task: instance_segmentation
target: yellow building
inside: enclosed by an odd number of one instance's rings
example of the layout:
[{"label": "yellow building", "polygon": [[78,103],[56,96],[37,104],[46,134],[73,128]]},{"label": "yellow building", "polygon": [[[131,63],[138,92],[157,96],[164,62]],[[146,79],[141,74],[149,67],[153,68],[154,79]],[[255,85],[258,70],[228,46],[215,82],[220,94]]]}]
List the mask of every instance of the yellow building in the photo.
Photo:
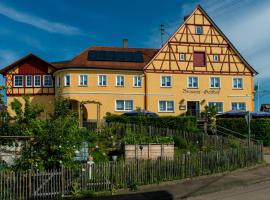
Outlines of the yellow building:
[{"label": "yellow building", "polygon": [[158,113],[160,115],[177,115],[188,112],[195,115],[202,111],[206,105],[215,105],[219,113],[231,110],[254,110],[254,103],[253,78],[257,73],[240,54],[233,45],[202,8],[198,6],[190,15],[186,17],[183,23],[160,49],[128,48],[126,40],[123,47],[90,47],[69,61],[54,63],[49,63],[31,54],[0,70],[6,79],[8,106],[11,115],[10,103],[15,98],[21,99],[21,95],[28,94],[33,103],[40,103],[45,105],[47,113],[51,112],[53,108],[55,91],[59,91],[72,102],[72,108],[79,113],[83,120],[98,120],[103,118],[107,112],[119,114],[139,108]]}]

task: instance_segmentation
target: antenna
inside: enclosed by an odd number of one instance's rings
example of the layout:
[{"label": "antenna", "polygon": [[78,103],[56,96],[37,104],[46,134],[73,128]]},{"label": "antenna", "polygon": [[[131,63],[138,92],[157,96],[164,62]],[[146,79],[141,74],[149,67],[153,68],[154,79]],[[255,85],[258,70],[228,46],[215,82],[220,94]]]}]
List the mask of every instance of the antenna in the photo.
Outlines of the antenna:
[{"label": "antenna", "polygon": [[164,43],[163,42],[163,37],[165,33],[165,29],[163,24],[161,24],[160,27],[161,41],[161,45],[162,47]]}]

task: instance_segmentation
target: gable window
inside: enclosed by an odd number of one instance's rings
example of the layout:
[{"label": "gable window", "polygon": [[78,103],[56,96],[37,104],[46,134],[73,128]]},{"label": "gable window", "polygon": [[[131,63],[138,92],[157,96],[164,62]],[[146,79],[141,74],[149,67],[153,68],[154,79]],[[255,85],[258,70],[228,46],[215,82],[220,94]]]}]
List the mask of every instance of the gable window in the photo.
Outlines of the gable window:
[{"label": "gable window", "polygon": [[210,77],[210,88],[220,88],[220,78],[218,77]]},{"label": "gable window", "polygon": [[241,78],[233,78],[233,89],[243,89],[243,79]]},{"label": "gable window", "polygon": [[133,79],[133,87],[142,87],[142,78],[139,76],[134,76]]},{"label": "gable window", "polygon": [[116,111],[129,111],[133,110],[133,100],[116,100]]},{"label": "gable window", "polygon": [[26,87],[32,87],[32,75],[26,75],[26,79],[25,81],[26,83],[25,82]]},{"label": "gable window", "polygon": [[70,86],[71,78],[72,77],[68,74],[64,76],[64,86],[68,86],[66,87]]},{"label": "gable window", "polygon": [[88,84],[88,76],[86,75],[79,75],[79,86],[87,86]]},{"label": "gable window", "polygon": [[213,54],[213,61],[215,62],[219,62],[219,55],[215,54],[214,56]]},{"label": "gable window", "polygon": [[123,75],[120,75],[116,76],[116,86],[122,86],[123,88],[124,84],[124,76]]},{"label": "gable window", "polygon": [[179,56],[179,60],[181,61],[185,61],[185,54],[184,53],[180,53]]},{"label": "gable window", "polygon": [[201,26],[195,26],[195,34],[200,35],[204,34],[203,33],[203,27]]},{"label": "gable window", "polygon": [[161,87],[171,87],[172,85],[171,76],[161,76]]},{"label": "gable window", "polygon": [[99,75],[98,78],[98,86],[107,86],[107,76],[105,75]]},{"label": "gable window", "polygon": [[34,86],[37,87],[41,87],[41,75],[35,75],[34,78]]},{"label": "gable window", "polygon": [[246,103],[242,102],[234,102],[230,105],[232,106],[232,110],[237,110],[246,111]]},{"label": "gable window", "polygon": [[206,52],[194,52],[193,57],[193,63],[195,67],[202,67],[206,66],[205,53]]},{"label": "gable window", "polygon": [[209,102],[208,105],[210,107],[215,107],[215,109],[217,113],[222,113],[223,111],[223,102]]},{"label": "gable window", "polygon": [[53,84],[52,77],[51,75],[44,75],[43,78],[43,83],[44,87],[52,87]]},{"label": "gable window", "polygon": [[198,77],[188,77],[188,88],[198,88]]},{"label": "gable window", "polygon": [[159,101],[159,112],[174,112],[174,101],[166,101],[163,100]]},{"label": "gable window", "polygon": [[14,78],[14,84],[13,82],[14,87],[23,87],[23,75],[15,75]]}]

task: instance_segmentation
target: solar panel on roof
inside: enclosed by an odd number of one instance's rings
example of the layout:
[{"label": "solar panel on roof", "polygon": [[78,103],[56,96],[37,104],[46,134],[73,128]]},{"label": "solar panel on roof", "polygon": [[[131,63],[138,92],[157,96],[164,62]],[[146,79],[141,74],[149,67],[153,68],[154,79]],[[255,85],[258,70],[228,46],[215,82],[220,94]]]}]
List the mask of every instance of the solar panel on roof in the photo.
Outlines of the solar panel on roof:
[{"label": "solar panel on roof", "polygon": [[88,54],[88,60],[95,61],[107,61],[126,62],[144,62],[143,55],[144,54],[140,52],[136,52],[118,51],[89,51]]}]

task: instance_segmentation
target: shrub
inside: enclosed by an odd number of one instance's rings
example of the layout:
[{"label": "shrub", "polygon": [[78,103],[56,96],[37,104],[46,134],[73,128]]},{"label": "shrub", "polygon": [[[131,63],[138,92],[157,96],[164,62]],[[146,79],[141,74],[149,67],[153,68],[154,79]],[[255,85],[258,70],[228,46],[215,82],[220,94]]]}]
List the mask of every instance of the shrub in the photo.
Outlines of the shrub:
[{"label": "shrub", "polygon": [[189,116],[160,116],[156,117],[142,116],[129,116],[117,115],[107,114],[105,118],[106,122],[109,123],[124,123],[139,124],[152,126],[161,128],[180,129],[184,131],[192,131],[197,129],[197,122],[195,117]]},{"label": "shrub", "polygon": [[[259,140],[263,141],[264,145],[269,146],[270,146],[270,118],[255,118],[251,120],[251,135],[257,140]],[[245,118],[218,118],[217,123],[217,125],[221,126],[234,131],[242,134],[246,136],[248,135],[248,129],[247,124]],[[238,137],[240,136],[238,135],[234,135]]]}]

